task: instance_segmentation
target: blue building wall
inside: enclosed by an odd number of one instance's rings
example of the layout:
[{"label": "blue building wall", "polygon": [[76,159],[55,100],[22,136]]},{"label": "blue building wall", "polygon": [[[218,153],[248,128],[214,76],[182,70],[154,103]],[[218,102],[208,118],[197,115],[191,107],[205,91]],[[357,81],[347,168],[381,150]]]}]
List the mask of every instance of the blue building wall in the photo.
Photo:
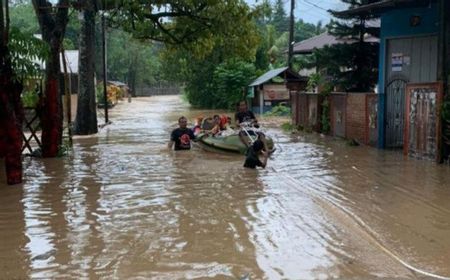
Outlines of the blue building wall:
[{"label": "blue building wall", "polygon": [[[385,92],[386,62],[388,58],[386,57],[387,49],[387,40],[393,38],[410,37],[435,34],[439,32],[439,23],[438,8],[437,4],[433,2],[430,6],[418,8],[402,8],[391,10],[381,14],[380,47],[379,69],[378,88],[379,97],[378,102],[378,148],[385,148]],[[421,22],[419,26],[413,27],[410,24],[410,20],[411,16],[420,16]]]}]

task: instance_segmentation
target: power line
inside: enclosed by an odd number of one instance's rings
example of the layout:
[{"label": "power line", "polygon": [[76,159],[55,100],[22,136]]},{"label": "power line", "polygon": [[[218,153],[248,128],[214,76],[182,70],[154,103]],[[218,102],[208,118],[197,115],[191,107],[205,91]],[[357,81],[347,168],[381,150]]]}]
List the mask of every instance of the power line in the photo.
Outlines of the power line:
[{"label": "power line", "polygon": [[[307,13],[311,15],[319,16],[324,17],[330,17],[330,14],[324,12],[320,10],[313,8],[312,9],[309,5],[307,9],[307,7],[304,7],[304,10],[299,9],[298,11],[301,13]],[[307,4],[306,2],[305,4]]]},{"label": "power line", "polygon": [[325,11],[329,11],[328,10],[322,7],[317,5],[318,4],[313,3],[308,0],[303,0],[304,2],[317,8]]}]

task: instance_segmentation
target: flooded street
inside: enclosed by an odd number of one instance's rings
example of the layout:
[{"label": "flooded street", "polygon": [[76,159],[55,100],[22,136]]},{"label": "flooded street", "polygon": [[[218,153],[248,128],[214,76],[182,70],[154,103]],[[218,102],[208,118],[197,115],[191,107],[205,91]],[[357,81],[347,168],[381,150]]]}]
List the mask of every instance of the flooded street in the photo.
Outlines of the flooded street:
[{"label": "flooded street", "polygon": [[0,173],[0,279],[81,279],[243,279],[314,279],[429,279],[450,277],[450,167],[406,158],[399,153],[364,147],[350,147],[344,141],[323,138],[315,134],[290,135],[267,121],[267,133],[274,139],[277,149],[264,171],[243,169],[243,156],[206,152],[197,147],[190,151],[176,152],[167,150],[166,144],[179,116],[184,115],[191,121],[203,112],[192,110],[176,96],[134,99],[131,103],[121,103],[109,113],[112,124],[102,129],[98,135],[75,139],[73,153],[61,159],[25,159],[25,184],[6,187],[3,166]]}]

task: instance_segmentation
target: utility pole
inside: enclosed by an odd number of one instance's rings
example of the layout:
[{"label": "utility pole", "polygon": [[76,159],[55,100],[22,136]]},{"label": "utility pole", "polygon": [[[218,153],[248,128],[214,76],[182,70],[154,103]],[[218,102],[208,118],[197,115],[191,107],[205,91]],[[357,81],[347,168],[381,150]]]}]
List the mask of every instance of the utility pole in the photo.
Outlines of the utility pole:
[{"label": "utility pole", "polygon": [[288,66],[291,70],[292,68],[293,49],[294,39],[294,25],[295,21],[294,14],[295,4],[295,0],[291,0],[290,15],[289,35],[289,39]]},{"label": "utility pole", "polygon": [[109,121],[108,118],[108,109],[107,88],[107,69],[106,62],[107,64],[106,47],[106,21],[105,16],[103,11],[102,16],[102,45],[103,65],[103,74],[104,82],[103,80],[104,100],[104,109],[105,121],[105,125],[107,125]]}]

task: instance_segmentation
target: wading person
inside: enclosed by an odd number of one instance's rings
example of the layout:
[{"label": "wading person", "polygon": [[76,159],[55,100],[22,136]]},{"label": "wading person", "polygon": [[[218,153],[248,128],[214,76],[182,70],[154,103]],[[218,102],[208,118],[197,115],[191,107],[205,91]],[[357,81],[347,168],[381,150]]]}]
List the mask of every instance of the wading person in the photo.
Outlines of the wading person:
[{"label": "wading person", "polygon": [[174,129],[171,134],[169,143],[168,144],[169,149],[172,149],[173,145],[174,146],[174,150],[189,150],[191,147],[191,141],[195,139],[194,133],[191,129],[187,128],[187,119],[183,116],[178,119],[179,128]]},{"label": "wading person", "polygon": [[[255,169],[258,166],[264,168],[266,167],[268,156],[267,148],[265,144],[264,137],[264,135],[260,135],[258,139],[247,149],[245,162],[243,167]],[[260,155],[262,156],[262,160],[260,160]]]}]

